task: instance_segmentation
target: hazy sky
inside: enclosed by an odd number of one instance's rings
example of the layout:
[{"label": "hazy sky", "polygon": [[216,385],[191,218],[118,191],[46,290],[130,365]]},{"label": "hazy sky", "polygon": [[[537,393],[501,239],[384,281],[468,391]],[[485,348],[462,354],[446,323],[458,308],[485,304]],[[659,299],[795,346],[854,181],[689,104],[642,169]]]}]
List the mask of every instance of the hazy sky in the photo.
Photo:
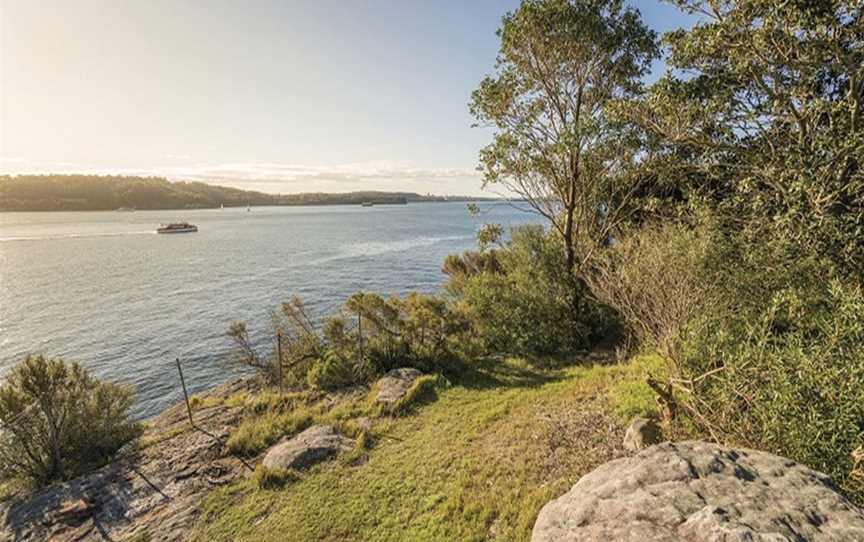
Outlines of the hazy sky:
[{"label": "hazy sky", "polygon": [[[270,192],[333,191],[376,189],[469,194],[480,193],[480,179],[474,171],[478,150],[489,141],[489,133],[469,126],[468,97],[483,75],[492,71],[498,43],[495,31],[503,14],[518,4],[516,0],[307,0],[303,1],[79,0],[0,0],[0,173],[67,172],[157,174],[176,179],[195,179]],[[656,0],[634,0],[649,25],[659,31],[690,25],[690,19]]]}]

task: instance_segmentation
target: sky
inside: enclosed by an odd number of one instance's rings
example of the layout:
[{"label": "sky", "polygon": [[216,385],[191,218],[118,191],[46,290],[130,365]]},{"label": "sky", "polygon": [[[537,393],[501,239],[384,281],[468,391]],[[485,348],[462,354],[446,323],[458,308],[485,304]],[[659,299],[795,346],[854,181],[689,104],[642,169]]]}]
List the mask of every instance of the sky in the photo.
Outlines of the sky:
[{"label": "sky", "polygon": [[[478,150],[491,140],[491,131],[473,127],[467,101],[481,79],[493,71],[499,41],[495,34],[502,15],[518,6],[518,0],[236,0],[0,0],[0,174],[43,173],[81,173],[159,175],[178,180],[196,180],[274,193],[404,190],[437,194],[483,195],[476,167]],[[651,27],[659,32],[692,25],[693,19],[656,0],[630,0]],[[655,78],[664,68],[661,61],[654,67]]]}]

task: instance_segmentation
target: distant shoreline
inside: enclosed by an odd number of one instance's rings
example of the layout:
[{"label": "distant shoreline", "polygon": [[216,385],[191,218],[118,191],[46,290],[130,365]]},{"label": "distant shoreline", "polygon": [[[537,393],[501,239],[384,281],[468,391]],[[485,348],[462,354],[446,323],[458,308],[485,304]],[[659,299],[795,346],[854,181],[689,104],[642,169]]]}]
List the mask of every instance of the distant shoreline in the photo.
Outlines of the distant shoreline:
[{"label": "distant shoreline", "polygon": [[[169,207],[147,208],[132,208],[128,209],[114,208],[40,209],[8,209],[0,208],[0,213],[41,213],[64,212],[115,212],[162,211],[183,211],[216,210],[223,208],[219,206],[203,206],[199,207]],[[505,203],[522,201],[502,198],[466,198],[440,199],[431,199],[401,203],[389,202],[373,202],[373,207],[385,206],[390,207],[421,203]],[[272,203],[224,206],[224,209],[241,209],[245,207],[253,208],[274,207],[321,207],[336,206],[343,207],[352,206],[359,207],[363,204],[348,202],[318,202],[316,203]]]},{"label": "distant shoreline", "polygon": [[182,210],[261,206],[388,205],[424,202],[467,202],[502,201],[495,197],[420,194],[412,192],[362,191],[339,193],[316,192],[288,194],[271,194],[197,182],[173,181],[157,177],[79,175],[50,174],[46,175],[0,175],[0,212],[43,212],[157,210]]}]

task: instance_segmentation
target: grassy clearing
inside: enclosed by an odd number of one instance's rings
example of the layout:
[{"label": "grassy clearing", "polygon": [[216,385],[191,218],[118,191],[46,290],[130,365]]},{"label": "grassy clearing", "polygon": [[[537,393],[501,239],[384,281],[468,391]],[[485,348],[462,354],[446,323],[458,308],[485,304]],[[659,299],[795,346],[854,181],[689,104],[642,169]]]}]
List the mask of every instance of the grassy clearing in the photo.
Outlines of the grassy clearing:
[{"label": "grassy clearing", "polygon": [[[379,417],[371,431],[358,433],[358,447],[338,461],[326,463],[291,478],[290,483],[263,490],[255,479],[243,481],[216,490],[202,502],[202,515],[190,539],[194,541],[343,540],[381,541],[526,540],[541,505],[567,490],[583,474],[619,454],[624,422],[612,411],[631,412],[649,409],[646,404],[619,403],[628,387],[645,373],[645,364],[540,370],[517,361],[500,361],[476,367],[449,386],[435,387],[436,401],[418,403],[404,417]],[[364,402],[349,402],[321,415],[348,425],[352,416],[369,413]]]}]

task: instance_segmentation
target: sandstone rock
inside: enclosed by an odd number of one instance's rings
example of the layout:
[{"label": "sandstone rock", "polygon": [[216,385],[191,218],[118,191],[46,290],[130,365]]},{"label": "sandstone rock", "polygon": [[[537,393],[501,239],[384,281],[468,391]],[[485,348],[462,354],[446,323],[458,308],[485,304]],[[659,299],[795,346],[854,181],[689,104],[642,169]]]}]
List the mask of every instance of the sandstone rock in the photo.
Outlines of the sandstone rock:
[{"label": "sandstone rock", "polygon": [[353,442],[352,440],[339,434],[331,426],[313,426],[291,438],[286,439],[270,448],[262,461],[262,465],[268,468],[295,469],[303,469],[332,457],[341,451],[351,449]]},{"label": "sandstone rock", "polygon": [[646,418],[638,417],[632,420],[625,434],[623,445],[624,449],[631,451],[638,451],[654,444],[660,443],[663,439],[661,430],[658,424],[653,420]]},{"label": "sandstone rock", "polygon": [[[213,488],[241,478],[250,468],[240,460],[229,454],[223,443],[241,420],[243,408],[218,405],[194,411],[196,428],[189,427],[185,405],[181,403],[170,408],[149,422],[144,438],[150,442],[147,446],[131,445],[110,464],[73,480],[52,485],[0,503],[0,542],[71,542],[112,540],[123,541],[145,532],[149,541],[178,542],[186,539],[201,512],[200,501]],[[251,380],[239,380],[208,391],[204,396],[225,398],[239,391],[254,391],[258,386]]]},{"label": "sandstone rock", "polygon": [[617,541],[686,541],[690,542],[799,541],[864,541],[864,513],[839,494],[828,477],[790,460],[764,452],[740,448],[732,449],[706,443],[692,442],[657,444],[631,457],[608,462],[582,478],[568,493],[544,506],[533,528],[532,542]]},{"label": "sandstone rock", "polygon": [[70,524],[78,524],[82,522],[93,515],[94,511],[94,507],[88,502],[80,498],[78,499],[68,500],[62,503],[55,514],[55,519],[60,522]]},{"label": "sandstone rock", "polygon": [[387,373],[377,381],[376,386],[378,391],[375,401],[382,404],[389,405],[396,403],[403,398],[416,379],[422,376],[421,372],[413,368],[401,368],[392,370]]}]

